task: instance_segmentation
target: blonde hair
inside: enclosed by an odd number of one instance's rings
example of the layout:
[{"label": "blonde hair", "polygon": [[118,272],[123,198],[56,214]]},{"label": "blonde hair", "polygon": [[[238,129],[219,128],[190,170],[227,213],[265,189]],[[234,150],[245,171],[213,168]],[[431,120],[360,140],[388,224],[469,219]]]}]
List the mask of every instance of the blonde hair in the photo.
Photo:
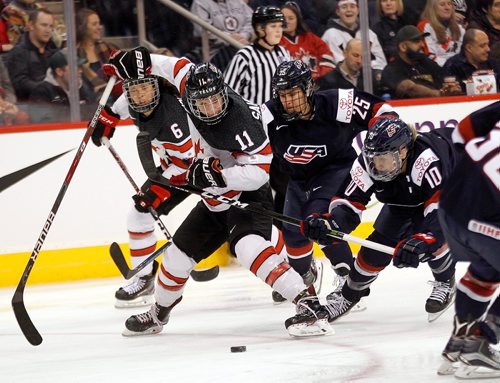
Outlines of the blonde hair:
[{"label": "blonde hair", "polygon": [[[421,18],[427,20],[435,32],[438,42],[442,44],[446,43],[447,37],[447,28],[439,19],[437,15],[436,10],[439,0],[427,0],[426,5],[422,13]],[[455,9],[452,3],[452,13],[449,22],[449,27],[453,41],[458,41],[461,35],[459,25],[455,17]]]},{"label": "blonde hair", "polygon": [[[404,9],[403,0],[396,0],[397,6],[398,4],[398,9],[396,13],[399,17],[403,15]],[[377,0],[376,3],[376,7],[377,11],[380,16],[384,16],[381,5],[382,0]]]}]

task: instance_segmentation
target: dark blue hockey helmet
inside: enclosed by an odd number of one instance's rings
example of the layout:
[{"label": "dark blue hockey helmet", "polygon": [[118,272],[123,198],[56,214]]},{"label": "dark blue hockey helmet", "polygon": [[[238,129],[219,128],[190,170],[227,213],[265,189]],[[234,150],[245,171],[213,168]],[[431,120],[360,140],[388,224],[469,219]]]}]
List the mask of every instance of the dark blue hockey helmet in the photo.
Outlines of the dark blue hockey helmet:
[{"label": "dark blue hockey helmet", "polygon": [[292,121],[300,119],[304,113],[299,111],[287,112],[280,98],[280,94],[281,94],[294,88],[300,88],[304,92],[305,100],[309,105],[309,107],[305,109],[311,110],[313,106],[312,102],[314,91],[314,85],[310,68],[302,60],[294,60],[281,63],[277,68],[272,78],[273,99],[278,100],[277,105],[281,110],[283,118],[288,121]]},{"label": "dark blue hockey helmet", "polygon": [[192,66],[187,75],[185,87],[185,97],[189,109],[195,117],[209,124],[216,124],[227,114],[229,105],[227,87],[224,81],[222,73],[216,66],[211,63],[202,63]]},{"label": "dark blue hockey helmet", "polygon": [[414,139],[414,134],[412,128],[399,118],[389,117],[379,119],[376,123],[371,126],[366,136],[362,150],[363,158],[368,172],[371,178],[378,181],[388,182],[397,177],[400,173],[405,161],[408,157],[409,153],[413,147]]}]

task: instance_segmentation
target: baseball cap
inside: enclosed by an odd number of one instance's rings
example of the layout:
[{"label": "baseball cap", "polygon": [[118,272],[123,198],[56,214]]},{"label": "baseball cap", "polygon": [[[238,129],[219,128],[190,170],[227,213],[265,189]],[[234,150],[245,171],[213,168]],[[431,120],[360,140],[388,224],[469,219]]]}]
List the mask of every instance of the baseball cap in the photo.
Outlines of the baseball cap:
[{"label": "baseball cap", "polygon": [[403,27],[397,32],[395,39],[397,44],[406,41],[418,40],[422,39],[422,38],[430,35],[430,33],[426,32],[424,33],[419,30],[416,26],[412,25],[407,25]]},{"label": "baseball cap", "polygon": [[[62,50],[58,51],[51,56],[49,60],[49,65],[52,70],[56,70],[54,69],[59,68],[65,67],[68,64],[66,55],[66,51]],[[83,58],[78,57],[77,59],[77,63],[79,66],[84,64],[88,61]]]}]

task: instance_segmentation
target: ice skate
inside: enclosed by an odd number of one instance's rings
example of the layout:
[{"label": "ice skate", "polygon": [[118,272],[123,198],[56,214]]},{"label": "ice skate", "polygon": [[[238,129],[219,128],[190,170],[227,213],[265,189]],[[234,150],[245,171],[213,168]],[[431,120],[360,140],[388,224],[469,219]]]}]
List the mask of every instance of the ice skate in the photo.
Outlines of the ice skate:
[{"label": "ice skate", "polygon": [[[319,293],[321,289],[323,274],[323,265],[321,261],[313,259],[311,263],[311,266],[308,272],[302,276],[305,285],[308,286],[312,284],[317,292]],[[272,299],[275,304],[281,304],[287,300],[281,294],[276,291],[272,291]]]},{"label": "ice skate", "polygon": [[328,321],[328,313],[322,305],[321,305],[317,296],[309,295],[306,290],[300,295],[304,295],[296,300],[296,306],[297,314],[285,321],[285,327],[291,336],[300,337],[315,336],[333,334],[334,332]]},{"label": "ice skate", "polygon": [[138,276],[133,279],[132,282],[116,291],[115,296],[116,300],[115,305],[116,308],[126,308],[147,306],[152,304],[154,300],[154,287],[156,273],[158,269],[158,262],[154,261],[153,264],[153,269],[150,274],[143,276]]},{"label": "ice skate", "polygon": [[169,315],[172,308],[183,299],[180,296],[172,305],[168,307],[161,306],[156,303],[152,305],[149,311],[141,314],[133,315],[126,320],[125,324],[125,328],[121,334],[128,337],[135,336],[150,335],[158,333],[163,330],[163,326],[167,324],[169,320]]},{"label": "ice skate", "polygon": [[464,344],[465,335],[470,327],[470,323],[466,322],[460,322],[456,315],[454,318],[454,327],[453,332],[446,345],[442,353],[442,362],[440,366],[437,371],[438,375],[453,375],[457,369],[460,365],[459,356],[461,351]]},{"label": "ice skate", "polygon": [[473,379],[496,378],[500,378],[500,352],[491,347],[487,338],[482,336],[473,336],[469,337],[466,337],[459,358],[462,364],[455,372],[455,377],[459,379]]},{"label": "ice skate", "polygon": [[355,306],[357,302],[352,302],[347,299],[340,293],[333,293],[329,295],[327,303],[325,307],[329,314],[329,322],[331,323],[350,312]]},{"label": "ice skate", "polygon": [[[341,294],[342,288],[347,280],[348,275],[334,274],[333,286],[334,290],[326,296],[327,303],[334,302],[337,298],[335,296]],[[362,299],[360,301],[355,303],[353,307],[349,310],[353,313],[356,312],[360,312],[366,310],[366,305]]]},{"label": "ice skate", "polygon": [[435,321],[438,318],[452,305],[455,299],[456,289],[455,279],[453,276],[448,282],[429,281],[429,284],[433,285],[433,289],[429,297],[426,302],[425,309],[428,314],[428,321],[431,322]]}]

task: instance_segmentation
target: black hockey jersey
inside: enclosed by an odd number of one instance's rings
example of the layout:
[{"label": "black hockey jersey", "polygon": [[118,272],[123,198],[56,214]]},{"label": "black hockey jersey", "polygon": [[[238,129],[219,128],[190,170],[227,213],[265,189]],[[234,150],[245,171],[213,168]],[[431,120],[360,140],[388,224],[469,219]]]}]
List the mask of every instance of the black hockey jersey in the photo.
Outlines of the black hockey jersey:
[{"label": "black hockey jersey", "polygon": [[499,170],[500,162],[500,100],[475,112],[460,122],[453,134],[453,141],[460,146],[465,150],[451,176],[445,185],[440,200],[440,207],[459,224],[471,231],[498,239],[500,239],[500,174]]},{"label": "black hockey jersey", "polygon": [[376,96],[354,89],[332,89],[315,93],[313,103],[314,109],[311,119],[288,122],[282,118],[279,108],[279,100],[272,100],[265,103],[262,107],[263,123],[267,129],[274,156],[278,161],[279,167],[282,172],[288,174],[294,180],[306,180],[316,175],[329,164],[345,164],[349,166],[356,157],[356,152],[352,146],[352,142],[356,135],[367,128],[369,120],[377,114],[392,111],[392,107]]},{"label": "black hockey jersey", "polygon": [[438,221],[437,214],[438,202],[443,185],[449,178],[457,159],[457,154],[451,139],[452,129],[444,128],[417,135],[413,148],[409,155],[405,172],[397,176],[394,180],[387,182],[373,180],[366,171],[366,167],[361,153],[354,162],[350,172],[351,178],[342,196],[334,197],[330,205],[330,212],[338,205],[346,205],[360,215],[374,193],[379,201],[387,205],[399,207],[409,213],[418,221],[421,232],[431,232],[439,241],[444,242],[444,236]]},{"label": "black hockey jersey", "polygon": [[[268,138],[262,125],[260,107],[246,102],[232,90],[228,89],[229,106],[228,111],[222,120],[215,124],[207,124],[190,114],[192,124],[191,137],[197,149],[197,157],[214,157],[219,159],[223,168],[222,173],[226,181],[227,187],[223,188],[210,188],[205,190],[213,193],[237,199],[242,191],[250,191],[257,190],[268,182],[272,153]],[[228,205],[221,205],[216,201],[208,200],[204,201],[211,210],[220,210],[227,209]]]}]

